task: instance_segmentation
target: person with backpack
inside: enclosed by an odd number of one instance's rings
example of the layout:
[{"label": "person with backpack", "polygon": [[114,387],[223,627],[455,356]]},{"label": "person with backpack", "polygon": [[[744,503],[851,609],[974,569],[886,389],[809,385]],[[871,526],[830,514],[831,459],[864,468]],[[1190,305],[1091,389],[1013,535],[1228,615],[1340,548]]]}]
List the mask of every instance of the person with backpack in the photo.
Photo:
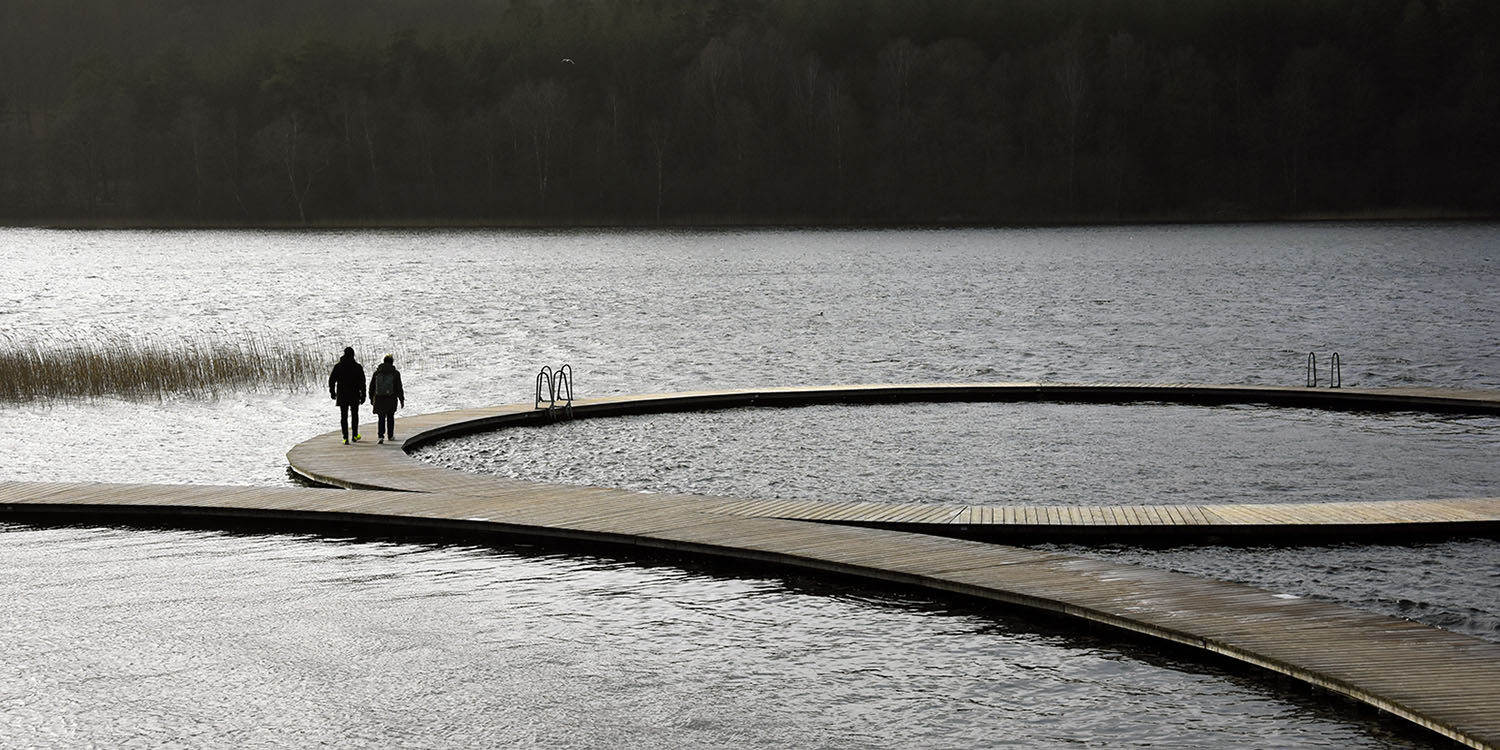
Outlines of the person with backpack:
[{"label": "person with backpack", "polygon": [[393,355],[387,354],[370,379],[369,390],[372,407],[376,414],[378,423],[379,443],[383,444],[387,438],[394,441],[394,414],[399,405],[404,408],[404,393],[400,373],[393,365]]},{"label": "person with backpack", "polygon": [[363,437],[359,434],[358,405],[364,403],[366,395],[363,367],[356,361],[353,347],[346,347],[342,357],[332,370],[328,383],[331,398],[335,400],[340,408],[340,422],[344,445],[350,444],[350,431],[352,422],[353,442],[357,442]]}]

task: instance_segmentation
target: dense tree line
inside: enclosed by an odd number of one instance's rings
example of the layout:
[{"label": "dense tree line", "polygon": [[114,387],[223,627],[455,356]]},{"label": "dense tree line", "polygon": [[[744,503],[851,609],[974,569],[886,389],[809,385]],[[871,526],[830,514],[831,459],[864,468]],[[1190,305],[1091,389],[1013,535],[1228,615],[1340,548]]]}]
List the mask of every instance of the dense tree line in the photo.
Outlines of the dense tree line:
[{"label": "dense tree line", "polygon": [[1495,215],[1500,196],[1500,5],[1484,0],[556,0],[11,0],[0,36],[0,219],[255,223],[447,221],[506,222],[978,222],[1276,217],[1394,212]]}]

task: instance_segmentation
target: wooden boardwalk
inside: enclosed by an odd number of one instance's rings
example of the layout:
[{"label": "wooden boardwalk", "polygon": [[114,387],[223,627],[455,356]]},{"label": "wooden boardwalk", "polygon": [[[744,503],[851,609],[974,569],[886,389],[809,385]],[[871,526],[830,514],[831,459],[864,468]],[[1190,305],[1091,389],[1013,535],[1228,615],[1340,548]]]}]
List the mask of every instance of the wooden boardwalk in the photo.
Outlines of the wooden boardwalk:
[{"label": "wooden boardwalk", "polygon": [[1391,537],[1405,539],[1500,533],[1500,497],[1432,500],[1266,504],[1193,504],[1125,506],[1036,506],[944,505],[766,500],[721,500],[711,503],[715,513],[848,524],[990,540],[1034,543],[1044,541],[1149,541],[1153,542],[1250,541],[1340,541]]},{"label": "wooden boardwalk", "polygon": [[[1341,533],[1364,528],[1492,528],[1497,512],[1495,499],[1341,504],[1096,507],[894,506],[871,503],[816,504],[659,494],[501,479],[463,473],[412,460],[403,450],[447,436],[550,421],[562,415],[525,404],[397,418],[405,444],[341,444],[336,432],[313,437],[287,453],[293,471],[317,483],[361,490],[0,482],[0,512],[18,518],[116,519],[319,522],[465,535],[512,534],[644,547],[859,576],[1049,612],[1188,645],[1278,672],[1365,702],[1472,747],[1500,749],[1500,644],[1339,605],[1166,571],[969,540],[896,530],[950,528],[1087,529],[1112,535],[1150,527],[1187,539],[1228,529],[1282,531],[1303,526]],[[1317,389],[1190,385],[1009,383],[768,389],[664,394],[579,401],[570,409],[572,418],[755,406],[922,401],[1032,401],[1246,403],[1356,410],[1418,410],[1500,415],[1500,393],[1427,389]]]},{"label": "wooden boardwalk", "polygon": [[[718,512],[735,515],[842,523],[1002,541],[1073,541],[1103,539],[1165,542],[1326,540],[1337,541],[1355,538],[1491,534],[1500,531],[1500,497],[1376,502],[1118,506],[1039,506],[951,505],[696,498]],[[1200,404],[1268,403],[1316,408],[1434,411],[1500,415],[1500,392],[1419,388],[1380,389],[1274,388],[1255,386],[1003,383],[999,384],[935,384],[763,389],[659,394],[577,401],[571,418],[761,406],[793,406],[821,403],[887,403],[909,401],[1067,401],[1176,402]],[[412,460],[402,451],[450,436],[546,422],[563,415],[522,404],[399,417],[398,427],[406,437],[404,445],[342,445],[337,432],[320,435],[295,447],[287,454],[292,470],[316,483],[349,488],[485,494],[502,487],[524,488],[536,484],[470,474]],[[375,431],[372,423],[363,428],[367,436]]]},{"label": "wooden boardwalk", "polygon": [[[545,536],[639,546],[853,575],[1051,612],[1184,644],[1269,669],[1360,700],[1475,748],[1500,748],[1500,644],[1333,604],[1159,570],[980,542],[885,530],[718,513],[703,500],[616,490],[513,482],[461,493],[370,491],[356,492],[322,489],[0,482],[0,512],[15,518],[60,517],[90,522],[112,519],[302,520],[469,535],[491,533]],[[344,451],[350,459],[399,450],[359,444]]]},{"label": "wooden boardwalk", "polygon": [[[1161,402],[1199,404],[1257,403],[1288,407],[1378,411],[1400,410],[1500,415],[1500,392],[1425,388],[1333,389],[1130,383],[883,385],[694,392],[580,400],[564,413],[523,404],[400,418],[397,426],[408,438],[402,446],[342,445],[333,432],[295,446],[287,455],[293,471],[315,482],[347,488],[388,489],[524,504],[529,513],[546,507],[550,523],[593,538],[809,567],[916,585],[1056,612],[1207,649],[1348,695],[1475,747],[1500,748],[1500,645],[1411,623],[1223,582],[1022,549],[902,533],[897,529],[994,538],[1155,537],[1187,542],[1221,538],[1281,540],[1297,534],[1333,541],[1370,534],[1493,533],[1500,522],[1500,500],[1491,497],[1432,501],[1297,504],[1050,507],[893,505],[874,503],[825,503],[654,495],[483,477],[410,460],[404,450],[451,436],[570,418],[763,406],[931,401]],[[424,496],[423,505],[445,502]]]}]

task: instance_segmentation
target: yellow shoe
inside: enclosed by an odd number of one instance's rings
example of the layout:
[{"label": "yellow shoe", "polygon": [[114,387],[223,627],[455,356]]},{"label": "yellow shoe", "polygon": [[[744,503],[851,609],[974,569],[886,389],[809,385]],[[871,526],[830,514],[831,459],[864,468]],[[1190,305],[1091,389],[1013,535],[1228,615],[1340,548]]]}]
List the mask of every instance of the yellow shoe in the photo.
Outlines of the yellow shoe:
[{"label": "yellow shoe", "polygon": [[344,438],[342,441],[343,445],[348,445],[350,441],[349,440],[348,438]]},{"label": "yellow shoe", "polygon": [[355,434],[352,441],[356,442],[360,441],[362,437],[363,436],[359,434]]}]

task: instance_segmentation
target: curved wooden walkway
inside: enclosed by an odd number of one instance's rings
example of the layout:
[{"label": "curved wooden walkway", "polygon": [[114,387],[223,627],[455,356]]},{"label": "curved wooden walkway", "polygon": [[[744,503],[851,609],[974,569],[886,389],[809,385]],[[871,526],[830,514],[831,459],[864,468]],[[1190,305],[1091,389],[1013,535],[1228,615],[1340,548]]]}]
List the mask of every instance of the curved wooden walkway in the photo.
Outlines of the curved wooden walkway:
[{"label": "curved wooden walkway", "polygon": [[[1380,537],[1403,538],[1495,533],[1500,530],[1500,497],[1433,500],[1328,503],[1044,506],[907,504],[691,497],[705,507],[724,514],[839,523],[1001,541],[1149,540],[1158,542],[1329,540]],[[1417,388],[1381,389],[1329,389],[1199,385],[997,383],[840,386],[697,392],[577,400],[570,418],[763,406],[780,407],[835,403],[884,403],[930,401],[1022,401],[1171,402],[1195,404],[1257,403],[1352,410],[1403,410],[1500,415],[1500,392]],[[296,445],[287,455],[293,471],[315,483],[354,489],[391,489],[426,492],[487,493],[516,483],[415,461],[404,451],[451,436],[547,422],[564,416],[522,404],[400,417],[397,426],[407,437],[401,446],[365,443],[345,447],[335,431]],[[375,433],[372,423],[363,428],[366,435]]]},{"label": "curved wooden walkway", "polygon": [[[295,446],[287,455],[294,471],[317,482],[371,491],[357,492],[302,488],[195,487],[132,485],[0,483],[0,512],[18,516],[188,518],[311,521],[461,534],[518,534],[672,550],[749,562],[785,565],[916,586],[1060,614],[1192,646],[1284,674],[1365,702],[1470,746],[1500,750],[1500,644],[1411,622],[1236,584],[1153,569],[1001,545],[892,530],[765,517],[776,509],[745,506],[748,501],[557,485],[471,475],[413,461],[401,449],[446,436],[550,419],[527,404],[399,418],[397,426],[408,439],[403,446],[365,442],[345,447],[333,432]],[[1500,414],[1496,394],[1421,390],[1321,390],[1199,386],[994,384],[751,390],[589,400],[575,404],[573,417],[759,405],[937,400],[1017,400],[1243,402],[1353,409],[1422,409]],[[1299,523],[1369,524],[1335,509],[1304,505]],[[1164,526],[1202,527],[1195,515],[1165,508],[1154,517]],[[1487,501],[1452,501],[1444,512],[1488,517]],[[1381,523],[1429,523],[1406,509],[1384,508]],[[909,508],[904,523],[936,510],[924,506]],[[1287,520],[1267,516],[1257,524],[1273,527]],[[1136,525],[1152,517],[1133,510]],[[988,523],[1006,524],[1005,512]],[[1123,518],[1104,524],[1124,529]]]},{"label": "curved wooden walkway", "polygon": [[1160,570],[986,543],[887,530],[727,515],[677,497],[603,489],[515,483],[483,493],[350,492],[332,489],[28,483],[0,482],[0,513],[17,518],[122,519],[176,519],[308,521],[461,535],[514,534],[614,543],[824,571],[920,587],[1054,613],[1184,644],[1269,669],[1360,700],[1475,748],[1500,748],[1500,644],[1333,604]]}]

